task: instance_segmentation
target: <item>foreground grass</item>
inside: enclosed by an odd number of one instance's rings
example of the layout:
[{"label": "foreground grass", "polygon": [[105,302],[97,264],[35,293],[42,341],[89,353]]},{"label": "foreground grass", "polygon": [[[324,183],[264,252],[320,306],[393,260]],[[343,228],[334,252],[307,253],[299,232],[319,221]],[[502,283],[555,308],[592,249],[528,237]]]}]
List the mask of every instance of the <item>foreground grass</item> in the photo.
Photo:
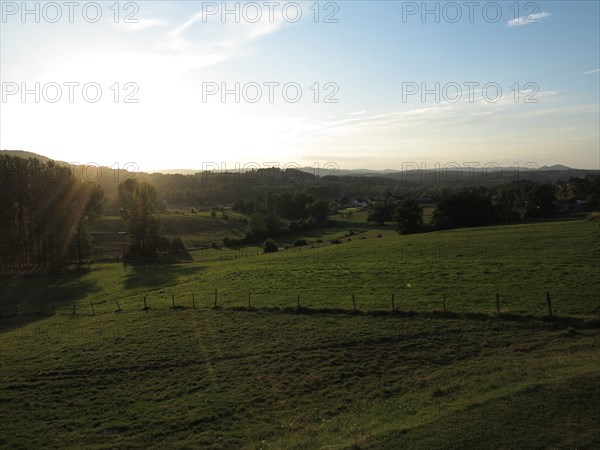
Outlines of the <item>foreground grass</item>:
[{"label": "foreground grass", "polygon": [[483,441],[488,448],[505,448],[508,437],[512,448],[591,448],[600,441],[598,404],[599,382],[598,331],[566,329],[548,323],[434,319],[339,315],[303,315],[258,311],[205,310],[182,309],[103,313],[96,315],[57,315],[43,322],[2,333],[0,341],[0,443],[1,447],[121,448],[174,447],[243,448],[345,448],[353,446],[369,448],[480,448]]}]

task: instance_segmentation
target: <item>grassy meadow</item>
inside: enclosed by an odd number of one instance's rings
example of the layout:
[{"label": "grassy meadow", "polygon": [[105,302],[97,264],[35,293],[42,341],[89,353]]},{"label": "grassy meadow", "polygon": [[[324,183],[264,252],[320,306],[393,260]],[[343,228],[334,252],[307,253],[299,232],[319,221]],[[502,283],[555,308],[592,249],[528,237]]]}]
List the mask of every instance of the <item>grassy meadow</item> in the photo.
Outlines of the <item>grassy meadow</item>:
[{"label": "grassy meadow", "polygon": [[[7,448],[374,448],[598,448],[600,412],[599,268],[600,232],[596,223],[570,220],[456,230],[400,237],[390,228],[368,226],[355,216],[335,228],[309,234],[308,240],[324,239],[324,243],[264,255],[257,248],[192,250],[184,260],[150,264],[98,263],[57,276],[1,280],[0,359],[0,447]],[[555,320],[547,320],[546,292],[550,292]],[[501,315],[496,314],[496,292],[500,297]],[[390,314],[392,293],[398,313]],[[352,293],[359,313],[353,314]]]}]

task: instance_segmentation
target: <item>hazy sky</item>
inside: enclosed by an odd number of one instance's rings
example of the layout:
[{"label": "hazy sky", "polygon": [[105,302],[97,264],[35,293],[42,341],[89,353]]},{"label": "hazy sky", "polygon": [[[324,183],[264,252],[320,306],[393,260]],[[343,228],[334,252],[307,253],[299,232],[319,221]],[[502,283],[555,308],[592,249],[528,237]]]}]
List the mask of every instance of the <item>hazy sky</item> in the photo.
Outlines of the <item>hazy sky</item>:
[{"label": "hazy sky", "polygon": [[25,16],[22,2],[2,2],[0,65],[2,92],[0,119],[0,148],[28,150],[64,161],[108,165],[135,163],[143,170],[174,168],[202,168],[203,164],[217,163],[233,169],[236,163],[323,165],[331,161],[343,168],[401,169],[404,162],[433,167],[435,163],[562,164],[583,168],[599,168],[600,1],[482,2],[253,2],[65,2],[28,2]]}]

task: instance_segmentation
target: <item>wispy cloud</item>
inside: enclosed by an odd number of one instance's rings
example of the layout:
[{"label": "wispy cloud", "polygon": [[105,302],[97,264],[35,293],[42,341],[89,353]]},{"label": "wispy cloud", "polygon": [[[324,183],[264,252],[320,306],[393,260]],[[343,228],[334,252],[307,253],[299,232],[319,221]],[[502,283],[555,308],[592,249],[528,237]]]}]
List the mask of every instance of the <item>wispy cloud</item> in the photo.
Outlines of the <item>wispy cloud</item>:
[{"label": "wispy cloud", "polygon": [[543,11],[542,12],[531,14],[513,19],[507,22],[506,26],[511,27],[527,25],[535,23],[539,23],[543,19],[548,18],[551,14],[547,12]]},{"label": "wispy cloud", "polygon": [[156,27],[163,27],[168,25],[168,22],[158,19],[140,19],[134,23],[129,23],[122,21],[115,25],[127,31],[140,31]]},{"label": "wispy cloud", "polygon": [[592,74],[600,72],[600,68],[597,68],[586,72],[584,72],[584,75]]},{"label": "wispy cloud", "polygon": [[[520,113],[526,113],[535,108],[530,116],[550,114],[554,115],[560,112],[561,108],[549,109],[541,105],[542,101],[558,95],[558,91],[541,91],[533,93],[529,90],[522,90],[517,97],[514,92],[506,93],[496,102],[476,101],[461,100],[455,103],[442,103],[377,114],[363,114],[367,111],[358,111],[341,116],[322,119],[308,119],[294,120],[288,124],[290,128],[289,132],[303,135],[311,139],[332,138],[343,136],[369,135],[373,133],[389,132],[394,133],[403,133],[419,130],[426,132],[433,129],[454,128],[458,126],[475,124],[503,118]],[[584,108],[580,110],[563,110],[570,114],[577,112],[590,112],[590,108]],[[540,104],[530,104],[530,100],[538,100]]]},{"label": "wispy cloud", "polygon": [[270,21],[267,17],[252,23],[244,21],[239,23],[231,22],[212,23],[207,20],[206,13],[199,12],[194,14],[181,24],[175,27],[166,34],[166,40],[161,47],[175,54],[197,56],[198,66],[210,65],[225,61],[237,55],[248,45],[260,38],[272,34],[284,25],[283,18]]},{"label": "wispy cloud", "polygon": [[600,112],[600,106],[596,104],[582,104],[580,105],[576,105],[565,107],[555,107],[543,108],[536,110],[523,112],[520,117],[556,116],[565,118],[573,115],[592,114]]}]

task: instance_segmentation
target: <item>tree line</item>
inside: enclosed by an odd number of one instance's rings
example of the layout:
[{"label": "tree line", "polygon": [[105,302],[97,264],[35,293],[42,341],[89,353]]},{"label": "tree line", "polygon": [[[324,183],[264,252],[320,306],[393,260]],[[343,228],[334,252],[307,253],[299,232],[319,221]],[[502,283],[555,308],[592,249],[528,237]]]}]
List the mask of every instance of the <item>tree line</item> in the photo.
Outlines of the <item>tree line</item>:
[{"label": "tree line", "polygon": [[422,205],[416,200],[424,191],[415,189],[416,184],[378,177],[326,177],[317,180],[310,174],[298,171],[288,174],[278,169],[267,169],[241,177],[236,182],[226,183],[229,174],[166,175],[130,177],[116,185],[116,198],[108,202],[102,184],[85,181],[74,175],[69,167],[50,161],[45,162],[0,154],[0,207],[2,211],[0,223],[0,273],[42,270],[54,270],[74,262],[80,264],[89,258],[93,243],[90,234],[91,226],[107,207],[118,212],[127,224],[128,251],[129,257],[154,257],[161,252],[179,253],[185,249],[180,237],[169,239],[162,236],[158,213],[164,208],[165,190],[170,192],[178,186],[185,186],[190,191],[214,189],[214,199],[221,199],[225,190],[231,194],[233,209],[248,216],[245,236],[241,239],[225,239],[225,245],[238,245],[331,225],[330,214],[346,205],[353,199],[369,199],[368,193],[380,193],[369,209],[368,221],[378,223],[394,222],[399,233],[408,233],[518,221],[525,218],[546,216],[556,213],[557,199],[575,206],[576,200],[586,200],[590,209],[600,207],[600,176],[593,174],[552,182],[521,180],[494,186],[475,186],[429,191],[432,201],[436,206],[430,223],[424,223]]},{"label": "tree line", "polygon": [[309,194],[303,193],[292,194],[287,192],[283,193],[268,192],[267,194],[248,197],[233,204],[233,209],[249,216],[247,229],[244,238],[235,240],[227,239],[223,242],[227,245],[253,242],[267,238],[273,238],[284,235],[297,233],[304,230],[327,226],[333,224],[328,219],[330,212],[330,201],[323,199],[318,199]]},{"label": "tree line", "polygon": [[81,264],[88,256],[92,246],[89,233],[92,222],[102,214],[103,194],[102,188],[92,183],[82,181],[74,177],[69,168],[58,165],[51,161],[44,163],[37,159],[0,155],[0,207],[1,211],[0,230],[0,269],[1,273],[56,270],[73,260]]},{"label": "tree line", "polygon": [[551,216],[558,212],[557,204],[561,199],[568,204],[576,205],[576,198],[585,202],[588,210],[600,207],[600,176],[588,174],[584,177],[572,177],[568,182],[542,183],[529,180],[518,181],[494,187],[472,187],[440,193],[435,200],[435,207],[430,224],[425,224],[423,220],[423,210],[415,200],[410,197],[398,197],[390,193],[377,199],[369,208],[368,221],[380,224],[394,222],[399,233],[403,234],[463,227],[471,227],[503,223],[508,223],[530,218]]}]

